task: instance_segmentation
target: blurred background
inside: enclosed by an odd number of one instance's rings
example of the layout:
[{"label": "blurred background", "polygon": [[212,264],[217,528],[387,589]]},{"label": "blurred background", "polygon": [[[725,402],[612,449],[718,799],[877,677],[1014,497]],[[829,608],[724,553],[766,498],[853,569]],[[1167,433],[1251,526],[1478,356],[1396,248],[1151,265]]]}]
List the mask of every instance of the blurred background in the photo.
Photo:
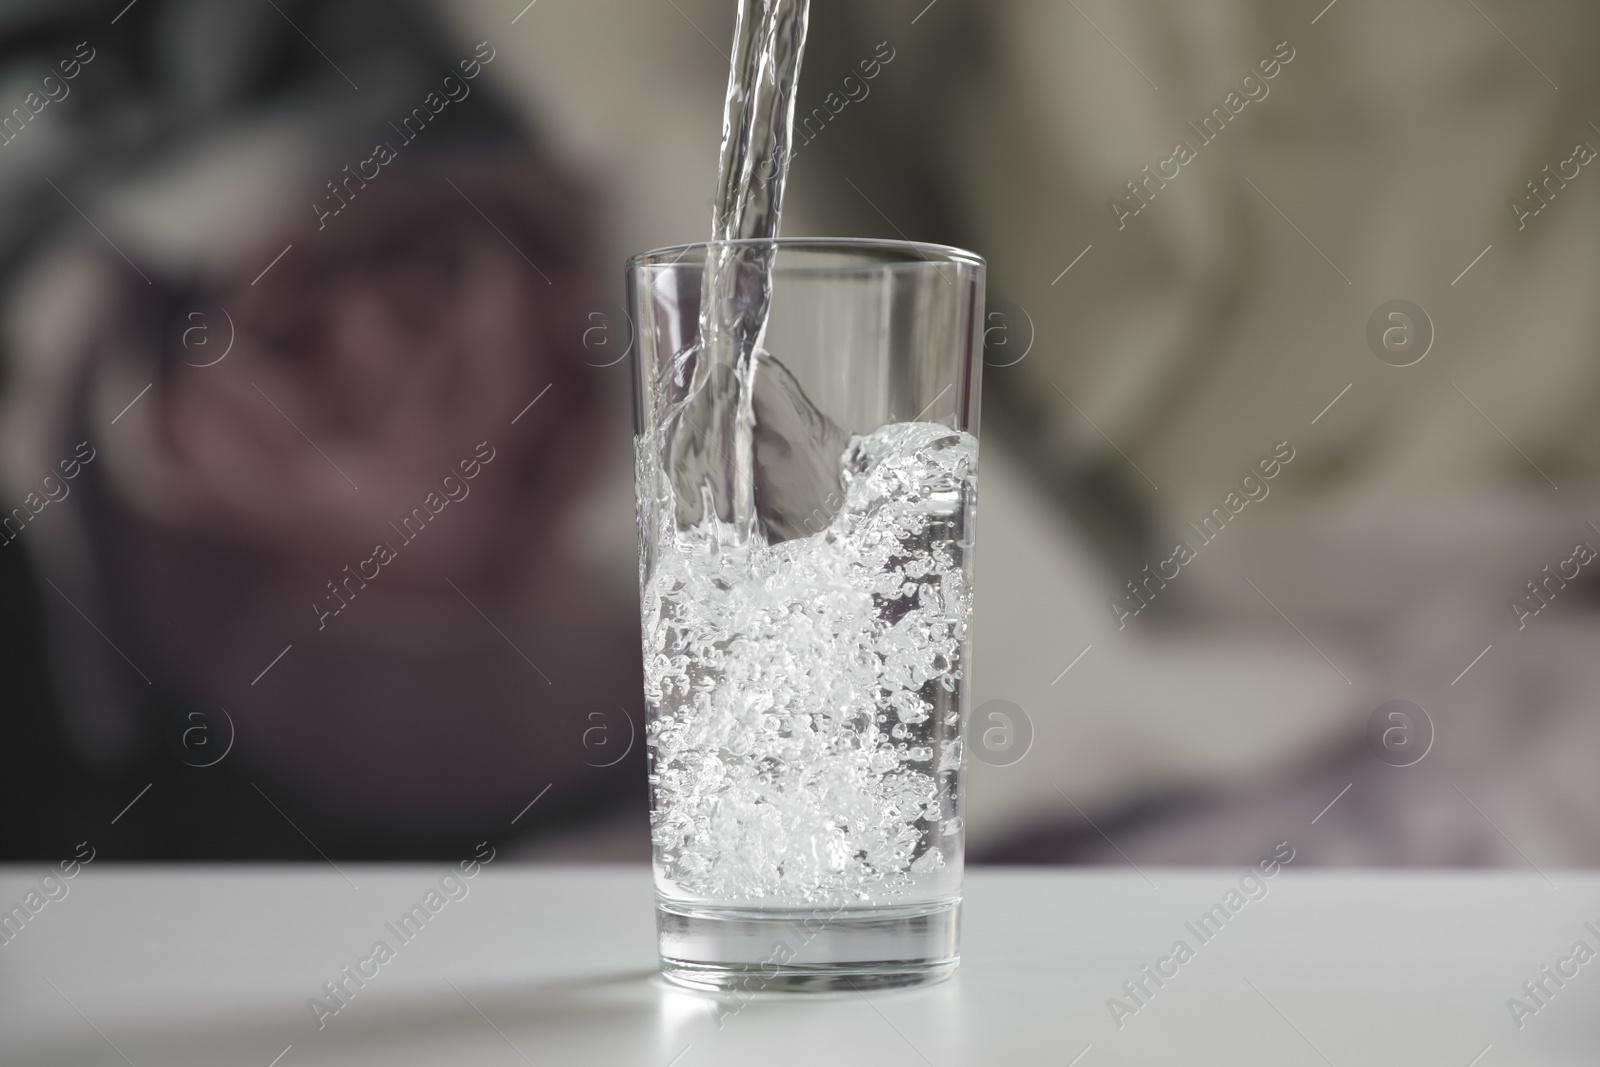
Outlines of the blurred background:
[{"label": "blurred background", "polygon": [[[1600,10],[1566,2],[1302,0],[815,0],[783,233],[916,239],[971,247],[990,263],[968,842],[973,861],[1128,864],[1248,862],[1287,838],[1304,864],[1558,866],[1600,863],[1600,430],[1596,316]],[[114,0],[5,0],[0,13],[0,860],[58,860],[89,836],[102,856],[124,859],[456,858],[485,837],[520,860],[647,859],[624,258],[708,235],[734,6],[721,0]]]}]

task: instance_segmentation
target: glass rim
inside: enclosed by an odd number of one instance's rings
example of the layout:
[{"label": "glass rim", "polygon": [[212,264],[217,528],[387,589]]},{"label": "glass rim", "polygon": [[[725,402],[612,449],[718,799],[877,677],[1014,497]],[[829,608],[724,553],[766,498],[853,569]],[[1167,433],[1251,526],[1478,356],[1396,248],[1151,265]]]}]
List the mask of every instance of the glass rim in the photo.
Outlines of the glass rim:
[{"label": "glass rim", "polygon": [[635,254],[626,260],[625,269],[629,271],[645,267],[673,266],[694,252],[707,252],[715,248],[773,246],[780,250],[789,249],[851,253],[881,252],[900,255],[912,266],[920,260],[933,267],[961,263],[986,269],[986,260],[976,253],[954,246],[926,242],[848,237],[809,237],[754,238],[692,242],[662,247]]}]

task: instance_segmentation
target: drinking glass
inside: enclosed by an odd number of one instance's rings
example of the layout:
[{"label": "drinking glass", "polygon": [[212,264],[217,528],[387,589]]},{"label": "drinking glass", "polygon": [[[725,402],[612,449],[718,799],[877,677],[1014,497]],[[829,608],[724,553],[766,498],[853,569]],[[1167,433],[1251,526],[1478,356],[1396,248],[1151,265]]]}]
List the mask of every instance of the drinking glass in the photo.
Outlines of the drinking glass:
[{"label": "drinking glass", "polygon": [[[985,264],[972,252],[926,244],[832,239],[783,239],[688,245],[645,253],[628,262],[629,305],[638,333],[634,355],[636,458],[651,817],[660,955],[664,975],[687,986],[725,990],[867,989],[937,980],[958,963],[959,907],[964,854],[963,805]],[[758,265],[740,286],[711,288],[750,300],[753,286],[770,286],[770,302],[753,364],[708,354],[700,345],[706,265],[732,259]],[[725,322],[739,319],[737,309],[711,308]]]}]

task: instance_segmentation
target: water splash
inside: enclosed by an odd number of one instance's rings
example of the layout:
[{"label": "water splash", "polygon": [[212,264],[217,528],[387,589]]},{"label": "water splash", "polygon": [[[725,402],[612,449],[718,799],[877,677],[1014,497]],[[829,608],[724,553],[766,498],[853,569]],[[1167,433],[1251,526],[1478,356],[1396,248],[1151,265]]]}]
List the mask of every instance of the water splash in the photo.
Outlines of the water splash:
[{"label": "water splash", "polygon": [[[808,24],[809,0],[740,0],[724,115],[717,192],[714,200],[712,238],[702,282],[699,343],[676,356],[673,376],[682,389],[664,397],[658,424],[667,428],[673,442],[672,464],[680,521],[693,525],[709,510],[724,523],[729,537],[741,541],[758,533],[752,439],[759,352],[771,304],[773,245],[766,243],[778,235],[792,140],[794,102]],[[756,241],[748,245],[717,242]]]}]

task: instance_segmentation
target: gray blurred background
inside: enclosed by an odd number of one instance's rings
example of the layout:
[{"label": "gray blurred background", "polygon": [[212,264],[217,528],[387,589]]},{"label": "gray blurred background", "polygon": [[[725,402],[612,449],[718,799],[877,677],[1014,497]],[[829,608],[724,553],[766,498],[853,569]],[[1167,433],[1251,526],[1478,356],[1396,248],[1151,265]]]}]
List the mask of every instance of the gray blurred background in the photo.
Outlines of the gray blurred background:
[{"label": "gray blurred background", "polygon": [[[1582,866],[1600,861],[1600,597],[1595,291],[1600,13],[1578,2],[1159,0],[816,0],[799,95],[802,124],[783,233],[907,238],[968,246],[990,263],[973,725],[968,821],[971,858],[1017,862],[1212,863],[1248,860],[1290,837],[1303,863]],[[647,858],[626,347],[620,267],[629,253],[707,236],[734,5],[716,0],[458,0],[10,2],[0,6],[0,233],[4,311],[0,478],[5,500],[0,859],[54,858],[126,805],[101,853],[120,859],[448,856],[516,817],[514,854],[531,860]],[[386,537],[404,546],[371,582],[337,587]],[[414,546],[395,525],[418,505],[430,512]],[[456,471],[490,451],[465,491]]]}]

